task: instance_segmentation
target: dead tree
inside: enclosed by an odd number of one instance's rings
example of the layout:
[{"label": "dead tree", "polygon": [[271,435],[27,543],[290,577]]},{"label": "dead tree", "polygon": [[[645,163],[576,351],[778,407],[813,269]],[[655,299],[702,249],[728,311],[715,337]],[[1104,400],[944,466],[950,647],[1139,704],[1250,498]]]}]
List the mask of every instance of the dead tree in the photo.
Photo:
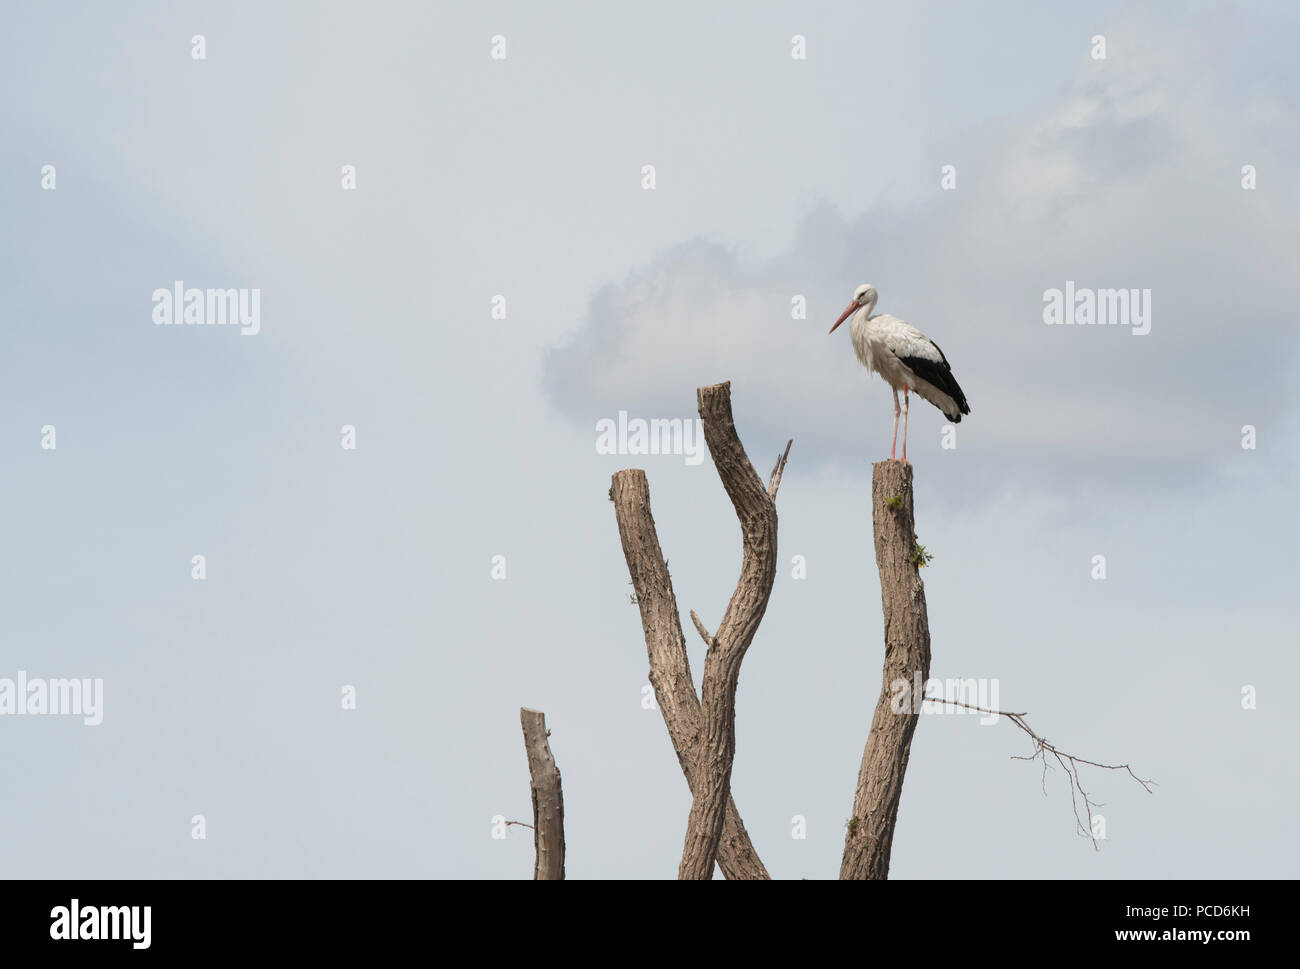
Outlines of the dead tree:
[{"label": "dead tree", "polygon": [[[643,470],[625,470],[614,474],[611,493],[615,506],[619,533],[641,617],[649,661],[649,677],[676,755],[693,793],[701,710],[692,678],[672,582],[658,540],[650,505],[646,476]],[[728,795],[716,860],[726,878],[757,880],[770,878],[753,846],[733,799]]]},{"label": "dead tree", "polygon": [[931,657],[929,629],[923,584],[918,569],[922,563],[914,529],[912,467],[901,462],[883,461],[873,465],[872,488],[873,537],[880,580],[884,627],[885,654],[881,687],[859,771],[858,781],[840,869],[840,879],[886,879],[898,809],[912,739],[921,710],[921,698],[910,695],[917,671],[923,684],[929,677]]},{"label": "dead tree", "polygon": [[768,878],[767,872],[755,853],[730,795],[730,780],[735,748],[735,697],[740,666],[765,611],[775,577],[777,526],[775,498],[790,447],[779,457],[766,488],[754,470],[737,435],[732,415],[729,382],[697,389],[697,403],[711,457],[741,525],[743,559],[740,577],[716,633],[710,635],[694,612],[691,617],[708,646],[701,689],[702,703],[696,700],[683,640],[679,614],[650,511],[644,471],[628,470],[614,474],[611,489],[623,549],[640,609],[650,663],[650,678],[693,797],[679,871],[680,879],[708,879],[719,858],[727,878]]},{"label": "dead tree", "polygon": [[[700,702],[694,689],[675,594],[656,531],[644,471],[627,469],[614,474],[609,495],[614,504],[620,539],[640,612],[655,696],[693,798],[678,878],[709,879],[716,861],[728,879],[767,879],[769,875],[755,851],[729,790],[735,747],[735,699],[740,665],[765,612],[775,578],[777,526],[775,499],[791,446],[788,442],[764,489],[733,427],[729,382],[697,390],[698,407],[711,457],[741,525],[743,560],[741,574],[716,634],[710,634],[694,611],[689,615],[707,647]],[[915,537],[911,465],[888,461],[873,465],[872,504],[874,542],[881,585],[885,653],[881,685],[860,768],[840,871],[841,879],[886,879],[911,741],[925,700],[955,702],[923,695],[932,660],[924,588],[918,570],[929,558]],[[546,742],[543,715],[522,710],[532,778],[538,878],[563,878],[564,847],[559,774]],[[1126,771],[1150,793],[1150,787],[1127,766],[1102,764],[1063,752],[1033,732],[1019,713],[969,708],[1007,717],[1034,740],[1034,753],[1022,759],[1053,759],[1065,769],[1090,821],[1092,803],[1079,781],[1079,765]],[[1075,818],[1084,826],[1075,800]]]},{"label": "dead tree", "polygon": [[550,749],[544,713],[521,707],[520,715],[531,782],[531,797],[533,809],[533,824],[536,860],[534,876],[535,880],[564,880],[565,845],[563,821],[563,801],[560,773]]},{"label": "dead tree", "polygon": [[885,653],[881,686],[860,768],[853,808],[848,824],[840,873],[840,879],[887,879],[900,799],[914,733],[925,701],[949,703],[1009,718],[1035,742],[1031,754],[1015,759],[1042,759],[1045,773],[1052,758],[1067,772],[1077,827],[1097,844],[1091,828],[1093,802],[1079,779],[1080,764],[1128,773],[1150,794],[1150,782],[1138,777],[1127,764],[1111,765],[1077,757],[1058,749],[1030,729],[1022,714],[986,709],[923,694],[931,665],[930,639],[924,587],[919,572],[929,557],[915,535],[912,466],[885,460],[873,465],[872,492],[873,537],[881,586]]}]

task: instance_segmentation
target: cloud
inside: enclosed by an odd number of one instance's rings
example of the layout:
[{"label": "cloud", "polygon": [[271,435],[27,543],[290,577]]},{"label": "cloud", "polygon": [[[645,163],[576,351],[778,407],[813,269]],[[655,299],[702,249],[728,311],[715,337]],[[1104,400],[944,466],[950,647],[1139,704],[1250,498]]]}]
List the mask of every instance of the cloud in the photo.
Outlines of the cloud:
[{"label": "cloud", "polygon": [[[851,217],[824,203],[808,214],[788,252],[765,263],[743,264],[725,244],[698,238],[684,242],[597,293],[570,341],[549,351],[543,372],[547,394],[563,413],[590,424],[621,409],[643,416],[687,416],[694,410],[694,387],[730,378],[741,437],[759,454],[794,436],[800,462],[858,467],[886,456],[893,406],[885,383],[858,367],[845,327],[828,337],[826,332],[859,282],[874,282],[881,294],[878,310],[909,319],[943,347],[974,409],[959,429],[956,452],[939,451],[941,415],[923,402],[912,411],[911,454],[949,461],[971,479],[1070,477],[1080,484],[1158,478],[1190,483],[1238,458],[1242,424],[1268,425],[1275,437],[1296,432],[1285,391],[1296,348],[1292,310],[1300,293],[1293,269],[1300,251],[1284,211],[1296,211],[1295,130],[1270,127],[1270,112],[1234,110],[1236,93],[1219,91],[1198,73],[1198,53],[1185,47],[1145,58],[1092,63],[1052,109],[1026,123],[965,138],[955,191],[940,191],[936,164],[934,199],[905,207],[881,205]],[[1043,292],[1069,280],[1079,287],[1151,289],[1152,332],[1138,337],[1127,327],[1056,327],[1043,324]],[[1248,163],[1270,173],[1268,191],[1243,191],[1239,167]],[[808,319],[791,319],[792,298],[806,296]],[[1275,448],[1268,459],[1294,472],[1294,465]]]}]

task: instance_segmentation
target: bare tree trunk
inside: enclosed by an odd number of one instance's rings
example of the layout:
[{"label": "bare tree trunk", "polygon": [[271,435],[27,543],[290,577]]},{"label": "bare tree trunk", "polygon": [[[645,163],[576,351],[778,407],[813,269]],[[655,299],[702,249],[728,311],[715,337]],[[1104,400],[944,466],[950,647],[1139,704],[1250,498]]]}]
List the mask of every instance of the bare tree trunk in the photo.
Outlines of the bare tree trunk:
[{"label": "bare tree trunk", "polygon": [[740,665],[764,614],[776,574],[777,518],[774,499],[785,457],[774,470],[769,493],[754,470],[737,435],[732,417],[729,382],[697,389],[697,404],[710,454],[742,527],[742,571],[728,606],[706,654],[701,691],[700,736],[692,786],[693,797],[678,878],[699,880],[711,878],[724,820],[735,750],[735,699]]},{"label": "bare tree trunk", "polygon": [[[692,680],[677,603],[651,511],[646,475],[641,469],[623,470],[613,474],[611,496],[614,503],[620,539],[640,612],[649,661],[649,678],[679,762],[689,785],[693,784],[700,730],[700,705]],[[770,877],[753,846],[733,799],[728,795],[717,852],[717,861],[726,879],[764,880]]]},{"label": "bare tree trunk", "polygon": [[915,560],[912,466],[884,460],[873,466],[872,506],[874,541],[882,594],[885,652],[882,683],[861,765],[840,871],[840,879],[887,879],[897,813],[913,735],[921,709],[923,686],[929,676],[931,653],[924,589]]},{"label": "bare tree trunk", "polygon": [[615,473],[611,489],[624,553],[640,607],[649,658],[651,682],[693,797],[679,873],[681,879],[709,879],[716,860],[728,878],[765,879],[769,876],[756,854],[730,795],[730,776],[735,753],[734,706],[740,664],[766,609],[776,571],[776,523],[775,499],[791,444],[778,459],[766,490],[755,472],[736,433],[731,410],[729,382],[697,389],[697,404],[712,459],[742,526],[742,571],[716,636],[710,635],[694,612],[691,617],[708,647],[701,692],[704,702],[697,701],[685,651],[677,603],[649,509],[648,489],[643,471],[631,470]]},{"label": "bare tree trunk", "polygon": [[534,834],[536,858],[534,879],[539,880],[564,880],[564,875],[565,847],[563,821],[563,802],[560,773],[549,746],[545,717],[542,712],[521,707],[521,721],[530,774]]}]

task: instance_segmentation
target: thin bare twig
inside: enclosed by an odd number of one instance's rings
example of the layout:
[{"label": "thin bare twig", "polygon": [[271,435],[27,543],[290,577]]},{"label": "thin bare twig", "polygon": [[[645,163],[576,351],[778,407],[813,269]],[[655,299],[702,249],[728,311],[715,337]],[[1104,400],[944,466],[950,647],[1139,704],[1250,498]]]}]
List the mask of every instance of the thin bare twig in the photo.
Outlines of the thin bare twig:
[{"label": "thin bare twig", "polygon": [[792,439],[789,439],[784,452],[778,459],[776,464],[771,474],[768,489],[769,496],[774,500],[776,496],[792,444]]},{"label": "thin bare twig", "polygon": [[[1153,793],[1151,786],[1155,782],[1138,777],[1129,764],[1112,765],[1101,763],[1077,756],[1061,750],[1044,738],[1039,736],[1026,722],[1027,713],[995,710],[941,697],[924,696],[923,700],[956,706],[987,714],[1005,717],[1026,733],[1034,743],[1034,751],[1029,755],[1012,755],[1012,759],[1032,761],[1041,757],[1043,765],[1043,789],[1046,794],[1045,783],[1046,773],[1049,766],[1048,756],[1053,757],[1066,773],[1069,780],[1074,815],[1079,831],[1090,839],[1095,850],[1100,849],[1092,829],[1093,807],[1104,807],[1103,803],[1093,801],[1088,793],[1082,786],[1079,774],[1079,765],[1086,765],[1108,770],[1125,771],[1149,794]],[[1081,799],[1088,818],[1085,826],[1078,810]]]},{"label": "thin bare twig", "polygon": [[713,636],[709,633],[694,610],[690,610],[690,616],[695,627],[707,646],[712,648],[714,644]]}]

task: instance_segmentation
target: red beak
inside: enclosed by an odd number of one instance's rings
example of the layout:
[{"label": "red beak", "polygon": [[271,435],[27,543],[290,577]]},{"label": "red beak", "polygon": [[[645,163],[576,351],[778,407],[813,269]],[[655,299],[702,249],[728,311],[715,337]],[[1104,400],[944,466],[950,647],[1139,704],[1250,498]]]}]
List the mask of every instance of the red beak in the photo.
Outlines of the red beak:
[{"label": "red beak", "polygon": [[851,302],[827,333],[833,333],[836,328],[840,325],[853,313],[860,307],[856,301]]}]

